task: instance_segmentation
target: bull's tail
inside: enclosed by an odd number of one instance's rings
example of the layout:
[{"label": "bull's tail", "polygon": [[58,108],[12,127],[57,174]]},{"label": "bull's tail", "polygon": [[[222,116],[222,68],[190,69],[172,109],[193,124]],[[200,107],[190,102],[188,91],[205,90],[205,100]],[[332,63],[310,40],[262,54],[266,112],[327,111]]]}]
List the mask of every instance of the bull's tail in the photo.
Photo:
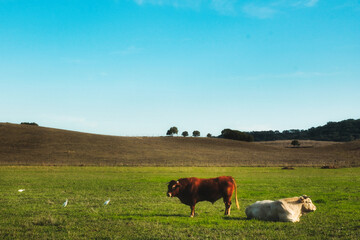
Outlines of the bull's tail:
[{"label": "bull's tail", "polygon": [[239,210],[240,209],[237,195],[237,187],[236,182],[234,178],[232,178],[234,184],[235,190],[235,200],[236,206]]}]

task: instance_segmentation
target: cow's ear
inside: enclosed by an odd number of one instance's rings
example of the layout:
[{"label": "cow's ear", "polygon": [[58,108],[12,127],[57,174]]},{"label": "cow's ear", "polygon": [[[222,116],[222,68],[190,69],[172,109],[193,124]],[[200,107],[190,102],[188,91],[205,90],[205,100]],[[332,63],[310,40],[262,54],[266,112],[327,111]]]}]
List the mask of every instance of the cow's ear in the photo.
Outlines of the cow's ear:
[{"label": "cow's ear", "polygon": [[304,197],[302,196],[299,198],[300,202],[304,202]]}]

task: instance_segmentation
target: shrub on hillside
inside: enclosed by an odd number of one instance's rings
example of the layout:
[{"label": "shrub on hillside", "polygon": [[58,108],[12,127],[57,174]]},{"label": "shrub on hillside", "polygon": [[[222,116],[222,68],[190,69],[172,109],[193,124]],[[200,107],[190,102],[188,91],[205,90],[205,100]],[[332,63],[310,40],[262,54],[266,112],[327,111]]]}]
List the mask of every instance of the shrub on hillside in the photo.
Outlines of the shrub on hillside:
[{"label": "shrub on hillside", "polygon": [[291,143],[292,146],[295,147],[299,147],[300,146],[300,142],[297,140],[293,140]]}]

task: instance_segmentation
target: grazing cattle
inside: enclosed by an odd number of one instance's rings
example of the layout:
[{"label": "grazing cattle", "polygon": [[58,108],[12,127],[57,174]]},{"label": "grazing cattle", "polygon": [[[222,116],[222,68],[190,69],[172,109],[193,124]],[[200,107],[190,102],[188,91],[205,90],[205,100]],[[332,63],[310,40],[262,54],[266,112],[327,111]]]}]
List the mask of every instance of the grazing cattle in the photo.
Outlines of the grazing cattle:
[{"label": "grazing cattle", "polygon": [[195,206],[197,202],[204,201],[208,201],[212,203],[216,202],[218,199],[223,198],[225,205],[225,215],[230,215],[231,200],[234,189],[235,191],[235,195],[236,205],[239,210],[239,206],[237,196],[237,190],[236,183],[233,177],[229,176],[221,176],[221,177],[206,179],[202,179],[194,177],[188,178],[182,178],[177,181],[173,180],[169,182],[168,186],[167,197],[175,197],[179,198],[182,203],[188,205],[191,209],[191,213],[190,217],[194,217],[195,211]]},{"label": "grazing cattle", "polygon": [[258,201],[255,203],[247,207],[245,211],[248,219],[253,218],[261,220],[272,221],[295,222],[299,222],[302,215],[316,210],[316,207],[308,196],[305,195],[298,197],[281,199],[276,201],[266,200],[262,201]]}]

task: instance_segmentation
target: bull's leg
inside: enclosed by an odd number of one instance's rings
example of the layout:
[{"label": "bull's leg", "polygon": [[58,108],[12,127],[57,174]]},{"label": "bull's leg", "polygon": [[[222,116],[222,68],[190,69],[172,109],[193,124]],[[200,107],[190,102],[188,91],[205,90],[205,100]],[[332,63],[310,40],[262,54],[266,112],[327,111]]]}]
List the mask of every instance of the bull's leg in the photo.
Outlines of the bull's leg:
[{"label": "bull's leg", "polygon": [[234,190],[233,186],[228,186],[225,193],[224,192],[223,198],[225,205],[225,215],[230,216],[230,212],[232,201],[231,203],[232,195]]},{"label": "bull's leg", "polygon": [[226,216],[230,216],[231,202],[231,200],[227,200],[229,201],[224,201],[225,205],[225,214]]},{"label": "bull's leg", "polygon": [[194,217],[195,213],[195,204],[194,204],[190,206],[191,210],[191,214],[190,217]]}]

